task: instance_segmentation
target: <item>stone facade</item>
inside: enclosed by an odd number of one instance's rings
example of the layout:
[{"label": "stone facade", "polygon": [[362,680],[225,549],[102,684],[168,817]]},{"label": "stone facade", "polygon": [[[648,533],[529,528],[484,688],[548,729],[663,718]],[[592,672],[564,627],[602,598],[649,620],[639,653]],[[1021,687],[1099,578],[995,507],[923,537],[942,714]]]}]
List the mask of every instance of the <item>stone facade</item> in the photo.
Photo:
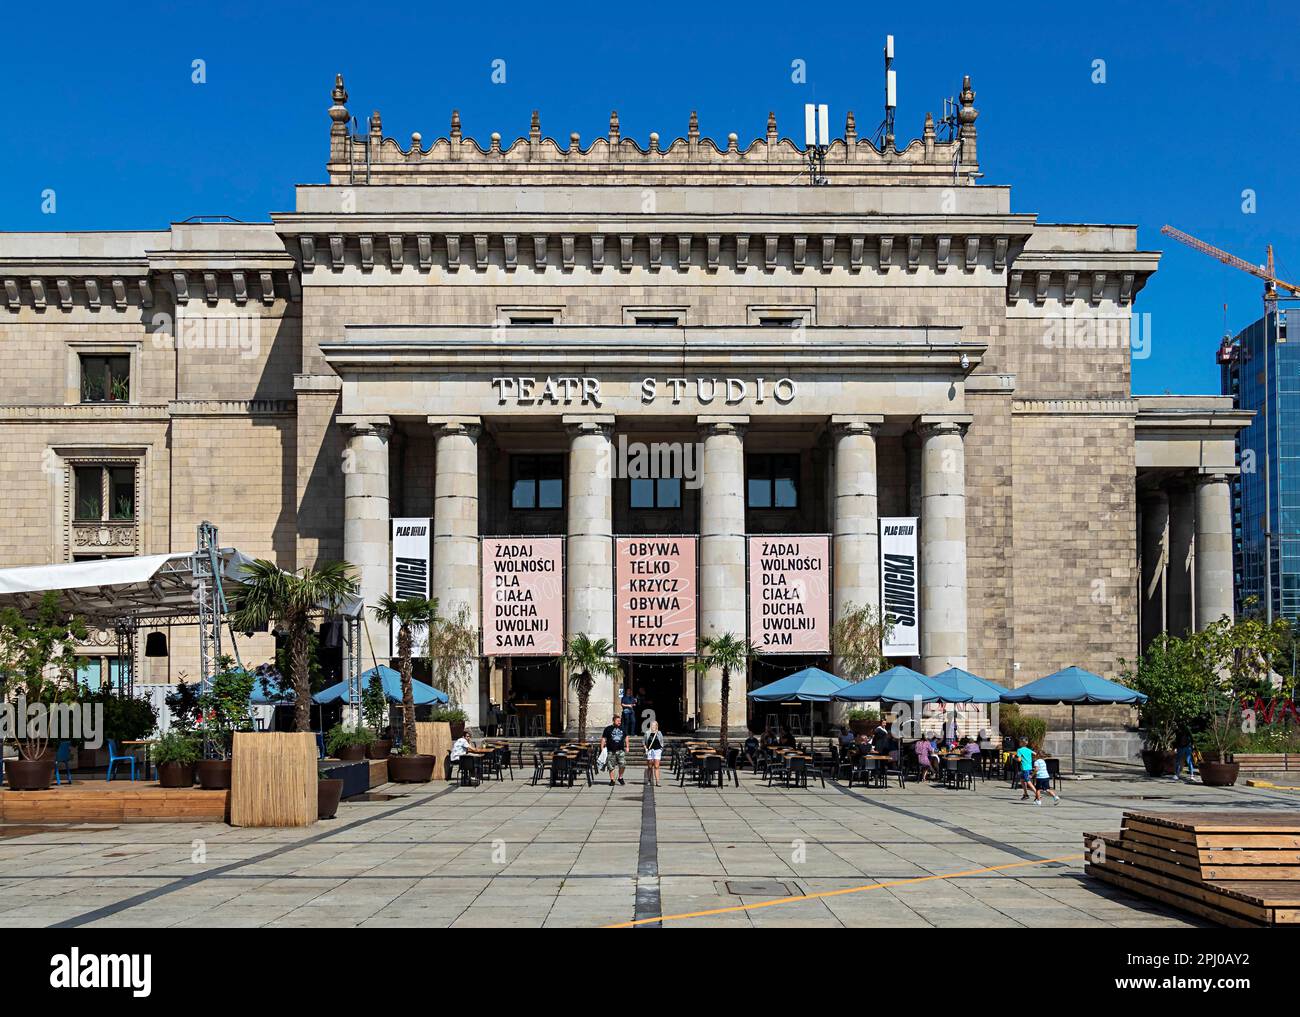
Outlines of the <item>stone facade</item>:
[{"label": "stone facade", "polygon": [[[1223,606],[1224,477],[1240,417],[1214,400],[1134,400],[1130,387],[1130,313],[1159,256],[1139,249],[1135,227],[1041,223],[1035,214],[1012,212],[1009,188],[980,183],[973,89],[963,84],[957,137],[940,141],[928,116],[921,139],[882,151],[858,136],[852,114],[827,154],[827,186],[790,185],[807,163],[770,116],[765,135],[747,146],[704,138],[693,114],[685,138],[643,146],[611,129],[590,144],[543,138],[536,115],[526,139],[480,145],[463,135],[458,115],[447,138],[403,147],[383,134],[378,114],[353,138],[341,78],[333,91],[327,184],[298,187],[296,207],[265,224],[185,223],[157,233],[0,234],[0,364],[3,374],[0,566],[189,548],[200,519],[217,521],[224,542],[292,568],[346,556],[358,569],[368,603],[389,589],[388,517],[432,518],[434,595],[478,613],[477,538],[496,534],[566,534],[568,630],[613,637],[610,538],[620,532],[700,535],[700,633],[744,630],[744,534],[833,534],[836,611],[879,597],[876,522],[881,515],[922,518],[921,655],[910,664],[935,670],[955,664],[1012,686],[1072,663],[1109,675],[1171,618],[1140,578],[1164,577],[1168,562],[1140,540],[1138,494],[1190,477],[1201,478],[1183,516],[1185,582],[1199,625]],[[672,505],[630,508],[627,481],[600,472],[618,439],[701,442],[705,474]],[[133,507],[120,518],[78,519],[77,465],[133,468]],[[562,456],[565,505],[519,511],[510,494],[516,459]],[[765,508],[746,502],[751,456],[770,453],[797,460],[797,505]],[[720,720],[718,674],[693,682],[681,672],[683,710],[708,727]],[[85,398],[106,357],[130,385],[113,400]],[[499,660],[468,705],[474,718],[506,692]],[[148,661],[145,680],[175,680],[166,663]],[[732,723],[745,722],[743,692],[732,691]]]}]

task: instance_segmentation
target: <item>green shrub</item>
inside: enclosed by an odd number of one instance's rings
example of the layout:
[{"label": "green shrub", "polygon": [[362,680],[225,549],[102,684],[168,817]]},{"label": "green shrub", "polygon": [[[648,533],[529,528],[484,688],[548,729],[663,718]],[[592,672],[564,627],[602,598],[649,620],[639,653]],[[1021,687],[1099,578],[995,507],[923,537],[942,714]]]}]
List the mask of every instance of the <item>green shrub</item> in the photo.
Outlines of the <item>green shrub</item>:
[{"label": "green shrub", "polygon": [[326,736],[326,743],[327,753],[332,756],[337,756],[338,752],[343,749],[356,746],[369,746],[375,739],[374,732],[364,727],[346,727],[339,723],[329,730]]},{"label": "green shrub", "polygon": [[1002,735],[1012,738],[1017,744],[1021,738],[1025,738],[1032,747],[1041,749],[1047,730],[1047,724],[1045,719],[1023,715],[1015,703],[1001,706],[999,713],[999,728]]},{"label": "green shrub", "polygon": [[197,739],[180,731],[169,731],[153,745],[152,756],[156,765],[163,765],[171,763],[186,764],[197,763],[202,755],[201,746]]},{"label": "green shrub", "polygon": [[871,724],[875,724],[879,722],[881,718],[880,712],[876,710],[859,708],[855,708],[847,711],[846,718],[849,722],[865,722]]},{"label": "green shrub", "polygon": [[453,722],[462,723],[467,720],[467,715],[464,710],[456,707],[444,706],[440,707],[436,707],[431,711],[430,716],[431,721],[438,722]]}]

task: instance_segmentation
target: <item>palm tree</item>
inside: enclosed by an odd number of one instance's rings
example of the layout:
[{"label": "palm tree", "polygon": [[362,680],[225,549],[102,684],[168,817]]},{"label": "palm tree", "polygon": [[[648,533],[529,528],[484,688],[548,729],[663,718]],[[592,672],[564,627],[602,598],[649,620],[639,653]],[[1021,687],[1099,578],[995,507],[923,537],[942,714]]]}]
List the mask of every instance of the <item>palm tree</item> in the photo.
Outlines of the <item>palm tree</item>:
[{"label": "palm tree", "polygon": [[403,702],[403,750],[411,754],[416,751],[415,709],[412,680],[413,630],[418,627],[428,628],[437,618],[438,601],[419,597],[397,600],[385,593],[373,611],[378,621],[385,626],[398,625],[398,652]]},{"label": "palm tree", "polygon": [[569,684],[576,691],[578,698],[578,733],[580,741],[585,741],[586,735],[589,697],[594,685],[595,676],[599,675],[613,678],[621,676],[622,668],[615,656],[613,645],[605,638],[592,639],[584,634],[577,634],[569,641],[564,656],[564,661],[569,670]]},{"label": "palm tree", "polygon": [[351,565],[345,562],[321,563],[297,572],[286,572],[268,560],[258,559],[245,567],[242,590],[236,595],[236,607],[231,619],[235,628],[245,631],[264,627],[273,622],[287,629],[292,679],[295,697],[294,730],[300,732],[310,732],[311,682],[309,660],[309,627],[313,614],[337,609],[349,597],[359,590]]},{"label": "palm tree", "polygon": [[720,745],[725,750],[728,744],[728,721],[731,675],[733,671],[743,672],[749,660],[755,653],[753,646],[746,640],[737,637],[730,633],[725,633],[704,638],[701,643],[701,652],[689,666],[698,673],[705,674],[716,669],[721,671],[721,700]]}]

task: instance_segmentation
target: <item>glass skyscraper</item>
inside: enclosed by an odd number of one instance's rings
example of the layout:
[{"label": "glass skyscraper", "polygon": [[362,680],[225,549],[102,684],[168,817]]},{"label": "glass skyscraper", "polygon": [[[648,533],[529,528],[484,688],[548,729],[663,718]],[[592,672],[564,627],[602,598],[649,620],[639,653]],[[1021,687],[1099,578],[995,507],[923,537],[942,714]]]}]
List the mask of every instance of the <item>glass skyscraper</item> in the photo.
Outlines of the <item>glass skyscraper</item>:
[{"label": "glass skyscraper", "polygon": [[1238,436],[1238,461],[1241,471],[1234,484],[1234,529],[1237,611],[1241,615],[1248,600],[1255,597],[1257,612],[1265,609],[1270,585],[1265,563],[1271,558],[1271,592],[1274,617],[1300,618],[1300,337],[1296,343],[1287,342],[1286,309],[1280,309],[1243,329],[1220,353],[1223,393],[1233,395],[1236,407],[1255,411],[1255,418]]}]

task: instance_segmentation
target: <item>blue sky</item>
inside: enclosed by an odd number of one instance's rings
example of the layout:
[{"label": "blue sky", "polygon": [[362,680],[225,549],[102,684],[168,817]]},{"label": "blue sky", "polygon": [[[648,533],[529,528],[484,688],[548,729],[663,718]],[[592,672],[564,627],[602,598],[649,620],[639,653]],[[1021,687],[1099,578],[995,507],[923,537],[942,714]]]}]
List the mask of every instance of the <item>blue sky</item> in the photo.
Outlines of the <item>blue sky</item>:
[{"label": "blue sky", "polygon": [[[9,119],[0,144],[0,230],[157,228],[194,214],[226,214],[253,221],[293,207],[292,185],[323,180],[332,75],[344,72],[356,116],[380,109],[386,133],[405,141],[417,129],[427,140],[446,133],[452,107],[459,108],[466,133],[484,139],[495,129],[507,139],[526,134],[530,110],[539,109],[545,135],[603,135],[611,108],[617,108],[625,137],[684,135],[689,111],[698,109],[702,132],[723,139],[733,129],[743,142],[764,132],[767,111],[775,109],[781,133],[801,138],[803,102],[828,102],[835,130],[853,108],[861,135],[870,135],[881,117],[880,50],[886,32],[897,37],[899,145],[919,134],[923,119],[970,74],[978,98],[981,159],[988,183],[1011,184],[1013,208],[1050,221],[1131,223],[1140,226],[1140,247],[1165,250],[1161,270],[1138,298],[1138,310],[1152,313],[1152,356],[1133,365],[1136,392],[1218,391],[1213,352],[1225,318],[1233,332],[1260,315],[1260,283],[1159,236],[1166,221],[1255,262],[1273,242],[1283,277],[1300,282],[1300,223],[1286,211],[1295,196],[1300,70],[1294,47],[1300,4],[1236,2],[1220,12],[1172,4],[892,5],[806,5],[658,3],[647,9],[576,3],[348,4],[310,3],[10,5],[0,79]],[[56,190],[57,213],[41,214],[41,193]],[[506,60],[506,84],[489,80],[494,59]],[[795,59],[807,62],[807,84],[790,81]],[[206,84],[190,82],[194,59],[206,61]],[[1105,84],[1093,84],[1093,60],[1105,60]],[[1246,189],[1255,191],[1256,212],[1241,211]]]}]

